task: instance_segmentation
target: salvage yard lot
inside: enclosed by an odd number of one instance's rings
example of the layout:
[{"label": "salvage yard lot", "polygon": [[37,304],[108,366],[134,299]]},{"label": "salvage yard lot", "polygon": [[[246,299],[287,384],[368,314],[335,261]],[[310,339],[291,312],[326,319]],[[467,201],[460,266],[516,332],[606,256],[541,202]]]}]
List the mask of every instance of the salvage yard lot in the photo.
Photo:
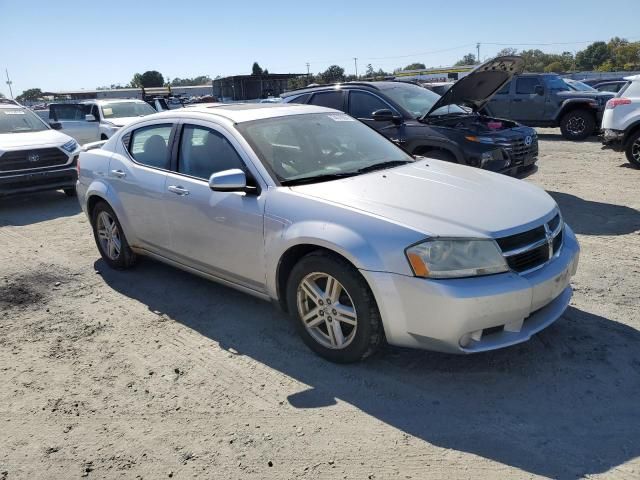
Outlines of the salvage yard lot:
[{"label": "salvage yard lot", "polygon": [[0,199],[0,478],[194,478],[523,478],[640,477],[640,194],[640,171],[631,169],[621,154],[601,150],[596,140],[576,144],[562,140],[558,131],[541,129],[539,170],[525,180],[544,188],[554,197],[583,247],[572,304],[562,319],[525,344],[496,352],[466,357],[390,348],[362,364],[342,366],[328,363],[305,348],[286,317],[262,301],[146,259],[130,272],[112,272],[100,259],[87,221],[76,201],[59,192]]}]

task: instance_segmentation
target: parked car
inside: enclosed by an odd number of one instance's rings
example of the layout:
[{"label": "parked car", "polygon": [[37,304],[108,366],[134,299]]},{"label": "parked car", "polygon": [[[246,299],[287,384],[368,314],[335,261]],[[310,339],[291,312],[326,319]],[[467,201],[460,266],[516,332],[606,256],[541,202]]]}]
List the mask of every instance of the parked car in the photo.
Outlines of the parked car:
[{"label": "parked car", "polygon": [[31,110],[12,101],[0,99],[0,197],[10,194],[62,189],[69,196],[74,195],[77,176],[76,161],[80,151],[78,143],[66,134],[54,130]]},{"label": "parked car", "polygon": [[92,100],[75,103],[52,103],[49,107],[49,122],[53,128],[61,130],[75,139],[82,144],[110,138],[118,129],[139,117],[155,113],[155,109],[143,101],[132,99]]},{"label": "parked car", "polygon": [[615,81],[609,81],[597,83],[593,85],[593,88],[599,91],[614,93],[614,94],[620,91],[628,82],[625,80],[617,80]]},{"label": "parked car", "polygon": [[567,84],[571,90],[577,91],[592,92],[597,90],[591,86],[580,81],[568,78],[563,78],[563,79]]},{"label": "parked car", "polygon": [[571,299],[570,279],[577,269],[579,248],[575,235],[564,222],[555,201],[537,186],[509,177],[436,160],[413,157],[374,130],[341,111],[308,105],[284,104],[201,105],[162,113],[135,121],[114,134],[103,147],[80,154],[78,190],[80,204],[90,220],[99,252],[107,265],[120,270],[133,266],[137,255],[148,256],[280,305],[293,316],[301,337],[312,350],[333,362],[357,361],[373,353],[385,338],[390,344],[458,353],[481,352],[524,342],[559,318]]},{"label": "parked car", "polygon": [[636,167],[640,167],[640,75],[626,77],[627,84],[615,97],[607,102],[602,123],[603,135],[602,139],[605,146],[612,148],[616,151],[624,151],[629,162]]},{"label": "parked car", "polygon": [[605,103],[614,95],[610,93],[593,91],[575,91],[559,76],[555,74],[522,74],[517,76],[508,84],[503,87],[491,100],[486,107],[487,114],[511,119],[533,127],[560,127],[563,137],[570,140],[584,140],[598,131]]},{"label": "parked car", "polygon": [[419,85],[441,96],[445,93],[452,87],[455,82],[424,82]]},{"label": "parked car", "polygon": [[523,63],[521,57],[501,57],[483,64],[452,86],[442,97],[426,89],[411,83],[390,81],[372,82],[352,82],[301,89],[283,94],[284,102],[310,104],[339,109],[362,121],[400,145],[408,152],[500,172],[513,174],[533,166],[537,160],[538,142],[535,130],[511,121],[485,116],[478,113],[490,99],[492,95],[511,79],[512,75],[522,69]]}]

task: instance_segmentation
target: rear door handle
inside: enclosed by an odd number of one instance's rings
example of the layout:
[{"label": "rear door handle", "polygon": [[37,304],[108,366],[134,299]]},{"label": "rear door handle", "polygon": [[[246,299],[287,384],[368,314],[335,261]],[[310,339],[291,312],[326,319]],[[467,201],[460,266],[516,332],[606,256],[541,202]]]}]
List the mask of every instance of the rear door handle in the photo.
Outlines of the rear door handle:
[{"label": "rear door handle", "polygon": [[111,175],[118,178],[124,178],[126,175],[126,173],[122,170],[111,170]]},{"label": "rear door handle", "polygon": [[181,196],[189,195],[189,191],[180,186],[171,185],[167,187],[169,191],[178,195]]}]

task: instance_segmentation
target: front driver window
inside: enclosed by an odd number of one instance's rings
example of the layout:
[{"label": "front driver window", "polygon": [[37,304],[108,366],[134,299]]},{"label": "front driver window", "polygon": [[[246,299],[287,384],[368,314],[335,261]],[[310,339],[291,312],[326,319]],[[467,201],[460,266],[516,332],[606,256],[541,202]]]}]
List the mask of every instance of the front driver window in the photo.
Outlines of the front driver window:
[{"label": "front driver window", "polygon": [[129,151],[132,156],[137,162],[147,166],[169,170],[169,152],[168,143],[172,128],[172,124],[163,124],[143,127],[132,132],[129,144]]},{"label": "front driver window", "polygon": [[203,127],[187,125],[183,129],[178,158],[178,172],[194,177],[206,180],[214,173],[231,169],[240,169],[245,170],[242,160],[230,142],[221,134],[213,130]]},{"label": "front driver window", "polygon": [[377,97],[371,94],[357,91],[353,91],[350,95],[349,106],[349,114],[356,118],[372,119],[372,112],[382,109],[390,109],[389,105],[385,103]]}]

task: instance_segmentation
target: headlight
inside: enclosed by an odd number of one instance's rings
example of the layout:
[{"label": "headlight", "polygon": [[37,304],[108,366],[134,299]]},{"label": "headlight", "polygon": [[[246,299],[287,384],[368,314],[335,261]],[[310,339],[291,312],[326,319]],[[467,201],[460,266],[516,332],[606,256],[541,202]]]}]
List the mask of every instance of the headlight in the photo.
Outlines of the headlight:
[{"label": "headlight", "polygon": [[62,149],[69,153],[71,153],[75,151],[78,147],[78,143],[74,140],[72,139],[66,143],[61,146]]},{"label": "headlight", "polygon": [[508,145],[509,141],[507,138],[501,137],[493,137],[481,136],[469,135],[464,137],[465,139],[472,142],[484,144],[489,144],[494,145],[492,144],[503,145]]},{"label": "headlight", "polygon": [[496,243],[492,240],[462,240],[453,239],[449,240],[428,240],[424,242],[410,247],[406,250],[406,254],[413,271],[416,276],[428,278],[455,278],[494,274],[508,271],[509,268]]}]

